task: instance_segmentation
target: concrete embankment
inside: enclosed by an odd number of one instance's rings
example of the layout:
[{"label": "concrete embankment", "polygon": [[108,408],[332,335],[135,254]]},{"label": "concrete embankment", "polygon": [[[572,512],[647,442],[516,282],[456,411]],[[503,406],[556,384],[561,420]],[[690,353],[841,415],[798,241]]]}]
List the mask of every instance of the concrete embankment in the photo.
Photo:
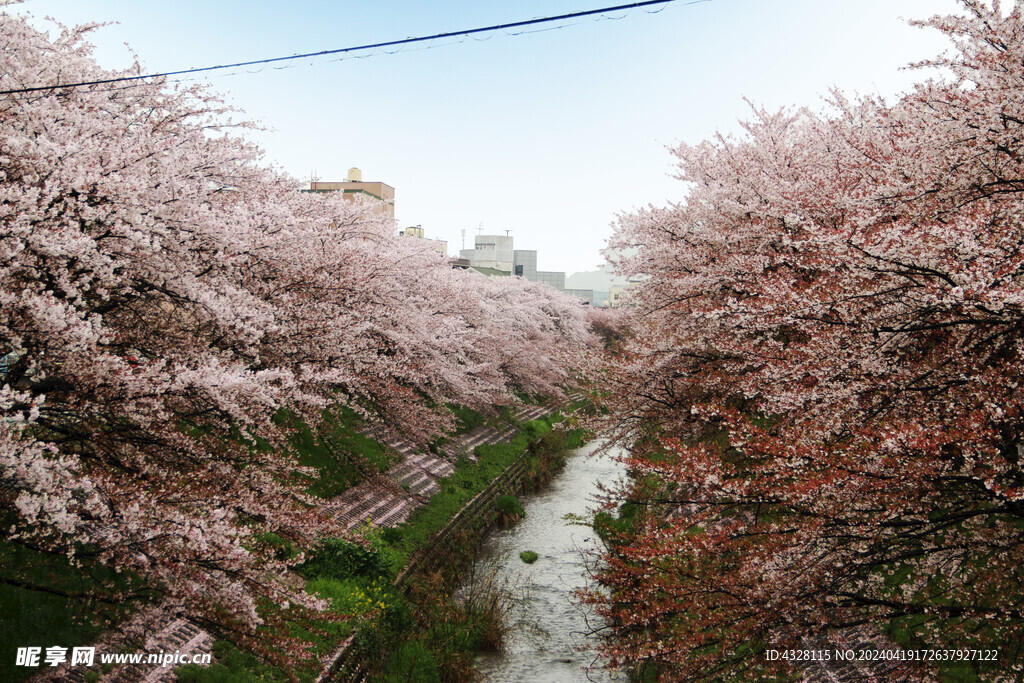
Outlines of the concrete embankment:
[{"label": "concrete embankment", "polygon": [[[433,574],[445,574],[443,581],[449,591],[457,584],[459,571],[471,564],[478,543],[494,525],[500,513],[494,502],[501,496],[521,493],[535,485],[536,473],[531,470],[533,456],[529,450],[512,462],[482,490],[460,508],[443,527],[431,536],[428,543],[418,550],[395,579],[395,585],[416,601],[417,580]],[[368,674],[360,651],[353,637],[346,641],[332,659],[319,680],[357,682],[365,680]],[[517,433],[514,427],[501,430],[487,430],[463,437],[464,453],[469,453],[478,445],[508,442]],[[536,419],[552,412],[559,406],[550,406],[545,408],[534,408],[516,415],[519,421]]]},{"label": "concrete embankment", "polygon": [[[561,408],[564,403],[539,406],[525,406],[512,415],[513,421],[501,427],[483,426],[449,440],[440,453],[419,452],[411,442],[395,439],[383,443],[398,456],[399,462],[384,473],[369,478],[325,503],[331,519],[322,530],[326,536],[372,522],[375,527],[393,527],[400,524],[441,490],[444,481],[455,472],[455,461],[461,456],[473,461],[476,446],[506,442],[518,434],[516,425],[548,415]],[[490,503],[501,492],[514,490],[522,474],[522,466],[513,465],[484,491],[468,503],[444,530],[437,534],[432,545],[414,556],[398,580],[403,583],[417,572],[427,570],[448,554],[470,524],[489,523],[487,511]],[[199,626],[185,618],[173,617],[156,609],[146,609],[130,619],[132,634],[146,633],[146,650],[156,651],[209,653],[214,638]],[[115,680],[121,683],[175,680],[172,668],[144,663],[123,666],[103,672],[103,680]],[[89,680],[101,672],[98,666],[59,667],[47,672],[52,680]],[[124,651],[128,644],[115,629],[98,640],[105,651]],[[324,672],[336,671],[350,650],[342,646]]]}]

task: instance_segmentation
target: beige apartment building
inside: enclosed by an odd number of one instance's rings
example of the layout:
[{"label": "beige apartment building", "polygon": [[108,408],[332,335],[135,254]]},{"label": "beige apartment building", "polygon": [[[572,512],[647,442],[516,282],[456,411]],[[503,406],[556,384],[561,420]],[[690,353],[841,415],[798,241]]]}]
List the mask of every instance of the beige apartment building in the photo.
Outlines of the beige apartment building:
[{"label": "beige apartment building", "polygon": [[345,199],[353,199],[357,196],[363,195],[383,202],[381,210],[390,218],[394,218],[394,210],[395,188],[382,182],[363,182],[361,171],[357,168],[351,168],[348,173],[347,180],[339,182],[332,182],[310,181],[310,191],[317,192],[331,192],[338,191],[342,192]]},{"label": "beige apartment building", "polygon": [[430,246],[430,248],[443,256],[447,257],[447,241],[426,238],[424,229],[420,226],[412,226],[399,231],[399,236],[403,236],[423,240],[424,243]]}]

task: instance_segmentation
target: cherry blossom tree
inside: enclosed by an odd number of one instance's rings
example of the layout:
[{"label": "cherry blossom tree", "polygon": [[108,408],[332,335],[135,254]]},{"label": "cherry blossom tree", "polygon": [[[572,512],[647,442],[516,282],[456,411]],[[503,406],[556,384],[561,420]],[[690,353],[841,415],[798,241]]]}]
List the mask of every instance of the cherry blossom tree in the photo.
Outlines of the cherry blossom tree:
[{"label": "cherry blossom tree", "polygon": [[946,33],[956,48],[952,55],[923,64],[943,68],[946,78],[926,81],[894,103],[832,93],[830,113],[755,111],[741,139],[723,137],[675,151],[688,193],[683,203],[645,210],[620,220],[616,246],[638,249],[622,262],[625,274],[650,276],[635,294],[629,341],[610,367],[607,394],[617,439],[632,448],[633,504],[650,503],[659,514],[637,515],[636,528],[611,544],[602,578],[611,595],[593,597],[618,626],[608,651],[616,661],[657,660],[674,676],[712,678],[760,671],[764,646],[808,646],[834,628],[870,624],[932,647],[1000,647],[1002,667],[1021,669],[1024,493],[1021,379],[1024,176],[1024,8],[964,0],[964,16],[938,17],[920,23]]},{"label": "cherry blossom tree", "polygon": [[[252,540],[255,532],[274,531],[306,547],[319,523],[316,500],[303,493],[295,473],[307,474],[287,451],[288,431],[272,419],[283,408],[314,425],[326,406],[342,404],[421,444],[451,427],[450,401],[476,407],[516,402],[516,391],[559,396],[590,337],[584,312],[570,298],[517,279],[494,281],[454,270],[420,242],[395,236],[395,226],[369,203],[301,191],[297,182],[267,167],[220,102],[199,87],[170,87],[163,82],[136,81],[0,95],[0,503],[8,541],[98,561],[145,578],[155,597],[219,628],[251,628],[260,622],[258,599],[320,608],[321,603],[281,582],[283,564]],[[97,67],[84,38],[91,27],[65,29],[53,42],[15,15],[0,13],[0,91],[128,76]],[[26,587],[20,578],[5,572],[0,579]]]}]

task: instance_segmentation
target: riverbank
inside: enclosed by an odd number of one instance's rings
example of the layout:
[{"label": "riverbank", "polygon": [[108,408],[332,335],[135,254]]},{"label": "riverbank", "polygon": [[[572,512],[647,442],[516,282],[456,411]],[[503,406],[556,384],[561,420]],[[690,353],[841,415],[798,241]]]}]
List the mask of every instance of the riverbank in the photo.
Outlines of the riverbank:
[{"label": "riverbank", "polygon": [[[150,651],[213,653],[212,667],[181,666],[173,671],[181,681],[314,681],[339,645],[385,611],[376,602],[397,603],[405,598],[371,601],[369,596],[388,597],[388,591],[375,588],[372,580],[338,575],[337,561],[356,545],[372,547],[372,538],[350,543],[355,531],[375,529],[369,536],[377,536],[420,510],[417,524],[403,524],[404,541],[392,533],[390,545],[381,541],[386,561],[377,586],[388,584],[423,544],[451,516],[442,509],[457,509],[504,468],[502,457],[516,457],[561,420],[559,404],[525,405],[517,411],[502,410],[494,417],[456,408],[462,428],[423,452],[412,451],[407,444],[380,441],[354,423],[326,420],[322,429],[298,439],[295,445],[299,460],[321,472],[314,494],[335,496],[324,503],[335,522],[322,530],[323,542],[319,548],[306,550],[307,563],[288,573],[287,579],[330,602],[330,610],[319,613],[295,606],[264,604],[259,608],[265,624],[237,641],[232,635],[205,630],[206,623],[158,606],[141,609],[91,640],[67,640],[72,644],[97,646],[97,652],[127,653]],[[98,656],[95,666],[55,667],[35,672],[22,668],[19,675],[45,674],[50,680],[95,680],[142,681],[153,675],[170,676],[173,670],[156,665],[100,665]],[[295,556],[297,549],[284,538],[264,533],[255,540],[272,545],[283,559]],[[352,472],[351,463],[367,454],[381,466]],[[281,647],[286,640],[294,643],[297,636],[301,650]],[[16,612],[5,617],[24,624],[26,617]],[[352,490],[374,493],[351,501]],[[355,475],[361,480],[354,486],[344,487]]]},{"label": "riverbank", "polygon": [[[514,683],[520,681],[544,683],[581,683],[625,680],[602,668],[589,648],[602,624],[595,614],[576,603],[575,592],[591,586],[588,571],[599,542],[593,529],[582,521],[589,517],[599,492],[598,483],[609,484],[624,474],[624,467],[614,459],[614,453],[593,454],[602,444],[596,441],[572,452],[563,471],[544,490],[523,498],[524,519],[512,528],[492,532],[482,544],[474,575],[494,576],[498,584],[511,588],[515,597],[509,616],[511,628],[502,652],[485,654],[477,658],[477,669],[488,683]],[[537,559],[529,565],[519,557],[524,550],[536,553]]]},{"label": "riverbank", "polygon": [[462,464],[437,496],[404,525],[380,531],[373,541],[379,554],[403,568],[393,584],[403,592],[400,600],[382,610],[380,616],[363,622],[324,680],[356,681],[365,680],[466,681],[474,679],[473,659],[477,651],[501,647],[505,626],[503,622],[504,598],[493,586],[480,586],[469,599],[457,599],[452,595],[476,557],[479,542],[497,523],[509,519],[508,502],[513,496],[542,487],[564,466],[566,452],[580,445],[583,434],[579,430],[551,429],[558,416],[529,422],[511,442],[477,447],[475,462]]}]

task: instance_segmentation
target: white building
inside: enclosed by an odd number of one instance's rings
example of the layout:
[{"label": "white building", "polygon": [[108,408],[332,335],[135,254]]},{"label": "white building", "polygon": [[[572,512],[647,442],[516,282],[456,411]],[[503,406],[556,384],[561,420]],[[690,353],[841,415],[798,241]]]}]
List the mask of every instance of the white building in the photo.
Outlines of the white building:
[{"label": "white building", "polygon": [[474,249],[464,249],[460,251],[460,257],[468,260],[472,266],[477,267],[491,268],[509,273],[513,272],[513,238],[509,235],[475,235]]},{"label": "white building", "polygon": [[[477,269],[484,269],[485,274],[508,274],[525,278],[529,281],[543,283],[559,291],[567,292],[566,273],[559,271],[541,271],[537,270],[538,254],[537,250],[513,250],[513,238],[509,235],[476,235],[474,249],[464,249],[460,251],[460,257],[468,262],[468,266]],[[598,300],[591,288],[583,287],[570,292],[590,303],[600,305],[608,294],[602,294],[602,299]]]},{"label": "white building", "polygon": [[[614,263],[605,263],[593,271],[588,271],[573,273],[566,280],[566,288],[582,290],[588,289],[594,291],[594,304],[598,306],[610,306],[614,307],[620,305],[622,294],[641,278],[631,280],[614,273]],[[623,254],[617,250],[605,250],[610,261],[617,261]]]}]

